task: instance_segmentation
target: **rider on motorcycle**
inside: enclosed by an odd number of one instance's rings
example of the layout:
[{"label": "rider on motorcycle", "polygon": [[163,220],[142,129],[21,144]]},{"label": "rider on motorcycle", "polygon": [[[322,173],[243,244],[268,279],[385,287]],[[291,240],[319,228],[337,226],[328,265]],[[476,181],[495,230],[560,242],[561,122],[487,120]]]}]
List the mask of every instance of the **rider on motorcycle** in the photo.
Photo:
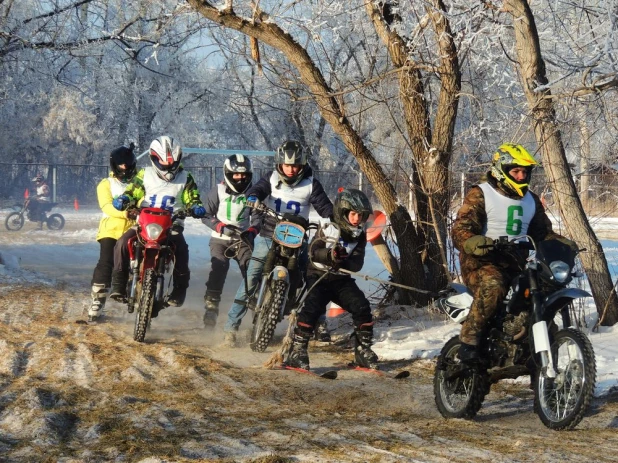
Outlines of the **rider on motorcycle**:
[{"label": "rider on motorcycle", "polygon": [[[312,169],[307,162],[307,154],[298,141],[285,141],[277,150],[275,154],[276,171],[270,171],[246,192],[247,204],[263,201],[266,205],[280,213],[292,213],[308,219],[311,205],[321,217],[326,218],[332,216],[332,203],[326,194],[322,185],[313,175]],[[275,222],[273,217],[256,212],[252,214],[251,226],[260,231],[255,239],[254,248],[247,272],[247,293],[245,283],[241,283],[232,306],[228,313],[228,319],[225,326],[225,342],[231,346],[235,345],[237,332],[247,309],[246,303],[248,294],[252,294],[261,278],[265,258],[271,246]],[[301,255],[300,269],[304,268]]]},{"label": "rider on motorcycle", "polygon": [[537,162],[521,145],[507,143],[500,146],[493,156],[491,168],[485,181],[473,186],[466,195],[451,230],[452,241],[459,253],[461,271],[463,280],[472,293],[474,299],[469,314],[461,327],[459,357],[461,361],[473,362],[478,359],[477,345],[487,323],[494,315],[498,305],[506,296],[509,284],[520,271],[523,255],[498,253],[486,247],[493,244],[493,240],[502,236],[515,237],[529,234],[535,241],[558,239],[576,250],[576,243],[554,232],[550,221],[538,196],[528,190],[532,171]]},{"label": "rider on motorcycle", "polygon": [[[329,302],[334,302],[352,314],[354,327],[355,361],[356,365],[367,368],[377,369],[378,357],[371,348],[373,341],[373,322],[370,303],[349,274],[341,273],[331,273],[320,281],[316,287],[312,288],[313,284],[329,269],[344,269],[354,272],[360,271],[364,263],[366,240],[365,224],[372,211],[371,203],[362,191],[354,189],[343,189],[336,197],[333,208],[333,220],[340,232],[329,225],[321,228],[313,239],[309,247],[311,263],[307,271],[307,287],[311,289],[298,316],[293,338],[293,343],[290,353],[284,361],[286,365],[309,370],[308,344],[320,316],[324,315]],[[338,241],[334,242],[334,236],[338,236]]]},{"label": "rider on motorcycle", "polygon": [[50,193],[50,189],[44,178],[41,174],[37,174],[32,180],[36,186],[36,195],[29,198],[28,209],[29,211],[28,218],[35,221],[42,221],[41,216],[43,212],[50,209],[51,200]]},{"label": "rider on motorcycle", "polygon": [[[182,155],[182,148],[176,140],[168,136],[162,136],[155,139],[150,146],[150,154],[151,166],[141,169],[121,196],[113,200],[114,207],[119,210],[126,210],[131,207],[151,207],[167,209],[172,212],[185,207],[194,218],[202,218],[206,211],[201,201],[199,191],[192,175],[184,169],[181,163]],[[189,249],[183,234],[184,220],[177,220],[174,224],[169,240],[175,245],[175,261],[173,275],[173,289],[166,302],[171,306],[179,307],[183,305],[190,279],[189,260]],[[119,239],[114,248],[114,269],[112,275],[112,285],[110,297],[116,300],[125,300],[130,260],[127,241],[138,233],[135,228],[131,228]]]},{"label": "rider on motorcycle", "polygon": [[99,260],[94,270],[91,282],[92,288],[92,301],[88,314],[90,320],[95,320],[100,316],[106,302],[107,293],[111,283],[114,258],[114,247],[118,239],[135,224],[135,216],[132,211],[118,211],[112,204],[114,199],[123,193],[137,172],[137,161],[134,151],[134,145],[132,142],[129,147],[122,146],[115,149],[110,153],[109,161],[110,165],[110,176],[100,181],[97,187],[97,199],[103,215],[100,221],[96,239],[100,245],[100,255]]},{"label": "rider on motorcycle", "polygon": [[[252,164],[249,158],[240,154],[233,154],[225,160],[223,168],[224,172],[224,182],[217,185],[208,193],[205,201],[206,215],[201,221],[213,230],[209,244],[211,259],[211,268],[206,285],[207,289],[204,298],[206,311],[203,319],[205,327],[215,327],[219,312],[218,310],[222,292],[230,264],[230,259],[233,258],[237,261],[244,279],[252,250],[251,243],[258,231],[249,227],[250,215],[250,208],[246,207],[246,199],[245,192],[251,187],[253,173]],[[241,239],[241,231],[248,237],[249,243]],[[229,249],[235,245],[238,246],[231,257]]]}]

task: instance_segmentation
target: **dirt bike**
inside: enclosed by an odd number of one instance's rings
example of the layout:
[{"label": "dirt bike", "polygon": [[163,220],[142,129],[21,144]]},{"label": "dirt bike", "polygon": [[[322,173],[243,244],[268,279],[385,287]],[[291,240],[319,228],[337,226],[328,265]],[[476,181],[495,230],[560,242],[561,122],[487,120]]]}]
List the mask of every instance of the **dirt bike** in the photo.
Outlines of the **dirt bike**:
[{"label": "dirt bike", "polygon": [[[595,356],[591,342],[585,334],[572,326],[570,308],[574,299],[592,296],[587,291],[566,287],[574,277],[580,276],[574,269],[576,252],[560,241],[548,240],[535,243],[529,236],[527,243],[502,237],[486,247],[494,248],[495,252],[509,253],[519,249],[535,251],[527,260],[521,273],[513,280],[507,295],[483,334],[479,347],[480,358],[478,362],[461,362],[458,356],[460,341],[458,336],[451,338],[441,350],[434,375],[434,388],[435,402],[440,413],[447,418],[473,418],[479,410],[492,385],[502,379],[530,375],[534,398],[534,410],[546,427],[557,430],[574,428],[582,419],[588,408],[594,393],[596,372]],[[436,304],[456,321],[464,322],[473,298],[468,292],[441,297]],[[562,329],[556,322],[561,318]]]},{"label": "dirt bike", "polygon": [[302,247],[306,240],[309,230],[317,228],[317,224],[310,224],[308,220],[302,217],[288,213],[280,214],[260,203],[257,208],[266,214],[273,216],[277,219],[273,234],[271,247],[264,261],[261,281],[247,301],[248,309],[253,310],[253,324],[250,345],[251,349],[256,352],[263,352],[267,348],[273,337],[276,326],[299,300],[302,294],[302,283],[294,286],[293,281],[300,281],[299,259]]},{"label": "dirt bike", "polygon": [[136,312],[133,340],[143,342],[152,317],[157,315],[163,308],[167,307],[167,296],[165,286],[165,275],[172,271],[174,258],[174,246],[168,240],[175,220],[186,218],[186,213],[183,209],[173,213],[167,209],[145,207],[140,209],[137,221],[137,234],[128,240],[128,245],[130,260],[130,268],[127,295],[127,308],[129,313]]},{"label": "dirt bike", "polygon": [[65,224],[65,219],[61,214],[57,213],[52,214],[48,217],[46,213],[58,204],[56,203],[39,202],[40,211],[38,213],[34,213],[28,208],[31,202],[31,198],[27,198],[22,205],[17,205],[16,208],[19,208],[19,211],[10,213],[6,218],[5,223],[5,227],[10,231],[19,231],[23,226],[26,219],[33,222],[40,222],[42,228],[42,223],[46,223],[48,230],[59,230],[63,228]]}]

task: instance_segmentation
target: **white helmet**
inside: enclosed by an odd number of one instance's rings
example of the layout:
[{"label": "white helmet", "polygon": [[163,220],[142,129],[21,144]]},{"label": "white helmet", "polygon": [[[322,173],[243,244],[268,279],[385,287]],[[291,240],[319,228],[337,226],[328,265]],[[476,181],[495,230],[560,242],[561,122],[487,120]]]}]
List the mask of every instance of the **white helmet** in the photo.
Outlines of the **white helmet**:
[{"label": "white helmet", "polygon": [[150,158],[152,164],[160,178],[167,181],[172,181],[180,168],[180,164],[182,157],[182,149],[179,143],[175,141],[172,137],[166,136],[160,136],[153,141],[150,145]]},{"label": "white helmet", "polygon": [[[251,162],[249,158],[241,154],[233,154],[226,159],[224,163],[224,180],[228,188],[235,193],[243,193],[248,189],[252,182],[253,171]],[[245,174],[244,178],[240,179],[234,179],[234,174]]]}]

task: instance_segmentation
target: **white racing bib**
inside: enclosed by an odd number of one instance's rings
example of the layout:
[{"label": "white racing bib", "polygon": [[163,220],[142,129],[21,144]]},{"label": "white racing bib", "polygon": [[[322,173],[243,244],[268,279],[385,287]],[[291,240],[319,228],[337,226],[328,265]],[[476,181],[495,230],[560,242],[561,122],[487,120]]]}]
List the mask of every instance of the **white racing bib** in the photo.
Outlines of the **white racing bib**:
[{"label": "white racing bib", "polygon": [[275,170],[270,178],[271,188],[271,195],[265,200],[265,204],[279,213],[290,213],[304,217],[305,219],[309,219],[310,207],[310,200],[313,184],[313,177],[309,177],[302,180],[295,186],[291,187],[280,181],[279,175]]},{"label": "white racing bib", "polygon": [[[228,225],[234,226],[242,230],[248,229],[249,221],[249,214],[244,213],[246,208],[246,196],[243,194],[232,194],[228,192],[224,184],[218,184],[217,189],[219,204],[216,216],[220,221]],[[211,236],[219,239],[230,240],[230,237],[220,234],[215,230],[211,230]]]},{"label": "white racing bib", "polygon": [[522,199],[511,199],[499,193],[489,183],[481,183],[479,186],[483,192],[485,200],[485,209],[487,217],[487,222],[483,230],[483,235],[495,239],[505,235],[512,239],[527,234],[530,222],[534,216],[536,207],[534,199],[528,191]]}]

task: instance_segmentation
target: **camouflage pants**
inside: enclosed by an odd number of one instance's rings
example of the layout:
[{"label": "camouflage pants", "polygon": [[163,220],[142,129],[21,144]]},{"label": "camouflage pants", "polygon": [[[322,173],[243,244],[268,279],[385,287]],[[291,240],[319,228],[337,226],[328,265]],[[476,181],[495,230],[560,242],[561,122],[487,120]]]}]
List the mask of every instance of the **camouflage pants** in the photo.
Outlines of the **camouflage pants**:
[{"label": "camouflage pants", "polygon": [[487,323],[494,315],[498,306],[505,297],[508,291],[508,285],[510,281],[510,277],[501,269],[489,263],[467,273],[463,272],[464,281],[472,293],[474,300],[469,314],[462,326],[460,334],[460,340],[466,344],[477,345],[479,336],[481,334]]}]

